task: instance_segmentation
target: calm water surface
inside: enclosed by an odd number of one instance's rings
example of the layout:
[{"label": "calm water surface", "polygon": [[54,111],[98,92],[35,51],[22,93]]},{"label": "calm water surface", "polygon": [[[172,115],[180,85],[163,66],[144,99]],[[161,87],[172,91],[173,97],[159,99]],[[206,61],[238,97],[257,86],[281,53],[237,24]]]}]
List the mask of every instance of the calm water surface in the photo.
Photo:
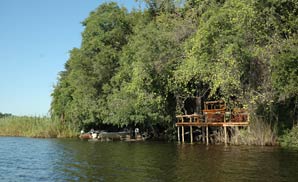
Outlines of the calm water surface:
[{"label": "calm water surface", "polygon": [[247,147],[232,146],[227,147],[221,146],[189,145],[191,144],[181,145],[173,143],[149,142],[141,142],[137,143],[133,142],[93,142],[69,139],[43,139],[0,137],[0,181],[93,181],[115,181],[152,182],[171,181],[175,182],[208,181],[224,182],[231,181],[298,181],[298,151],[282,149],[277,147]]}]

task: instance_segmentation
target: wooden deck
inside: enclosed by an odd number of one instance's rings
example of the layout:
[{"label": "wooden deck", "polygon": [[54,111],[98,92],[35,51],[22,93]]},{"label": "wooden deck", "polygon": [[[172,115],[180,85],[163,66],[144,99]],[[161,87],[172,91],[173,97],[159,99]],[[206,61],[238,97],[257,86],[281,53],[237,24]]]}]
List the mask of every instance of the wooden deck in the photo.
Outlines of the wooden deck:
[{"label": "wooden deck", "polygon": [[206,122],[208,123],[202,122],[180,122],[175,124],[177,125],[175,126],[196,126],[198,127],[203,126],[207,127],[205,126],[222,126],[220,127],[227,126],[248,126],[249,124],[249,122]]},{"label": "wooden deck", "polygon": [[[193,143],[193,127],[200,127],[203,134],[203,140],[206,139],[206,143],[208,146],[209,131],[209,127],[223,127],[224,129],[225,140],[225,144],[227,144],[227,127],[236,127],[243,126],[241,127],[249,126],[249,115],[247,111],[248,110],[236,108],[230,111],[227,111],[225,103],[222,101],[210,101],[204,103],[204,110],[202,110],[202,114],[178,115],[176,116],[177,120],[175,125],[178,130],[178,141],[182,140],[182,144],[185,141],[184,134],[185,127],[189,127],[190,138],[190,142]],[[180,138],[180,132],[182,136]],[[181,128],[181,133],[180,131]]]}]

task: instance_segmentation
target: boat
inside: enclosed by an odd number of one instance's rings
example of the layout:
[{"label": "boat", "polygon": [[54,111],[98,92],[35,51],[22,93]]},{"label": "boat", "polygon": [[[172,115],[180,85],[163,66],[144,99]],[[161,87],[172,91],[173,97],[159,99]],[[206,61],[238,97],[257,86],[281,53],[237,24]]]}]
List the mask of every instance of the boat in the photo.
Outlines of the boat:
[{"label": "boat", "polygon": [[136,131],[133,133],[129,131],[112,132],[102,131],[98,131],[92,130],[87,133],[84,133],[82,130],[81,133],[80,138],[83,139],[87,139],[87,140],[92,142],[97,141],[142,141],[148,139],[148,138],[147,134],[145,134],[141,135],[138,130],[134,130]]}]

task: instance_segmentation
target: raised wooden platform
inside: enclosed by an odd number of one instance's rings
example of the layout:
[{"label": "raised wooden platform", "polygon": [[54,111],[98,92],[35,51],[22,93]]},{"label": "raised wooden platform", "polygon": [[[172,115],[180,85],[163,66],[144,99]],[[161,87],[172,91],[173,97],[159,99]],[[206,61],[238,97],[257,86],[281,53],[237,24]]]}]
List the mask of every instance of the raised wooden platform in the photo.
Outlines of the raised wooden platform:
[{"label": "raised wooden platform", "polygon": [[248,126],[249,124],[249,122],[206,122],[208,123],[202,122],[180,122],[176,123],[176,126],[198,126],[196,127],[203,126]]},{"label": "raised wooden platform", "polygon": [[[218,112],[218,111],[211,113],[206,113],[205,111],[204,115],[195,114],[187,115],[177,115],[176,117],[178,122],[174,125],[177,127],[178,140],[180,143],[180,129],[181,127],[182,142],[183,144],[185,140],[184,137],[184,128],[189,126],[190,130],[190,142],[193,143],[193,127],[202,127],[203,137],[204,138],[206,138],[206,143],[208,146],[209,140],[208,134],[209,132],[209,127],[222,127],[224,128],[224,132],[225,144],[227,144],[227,127],[237,127],[241,126],[246,127],[244,126],[249,126],[249,118],[247,114],[245,112],[244,116],[245,116],[243,120],[242,116],[240,119],[236,118],[236,121],[231,119],[232,118],[228,119],[225,117],[231,113],[225,112]],[[243,115],[239,115],[237,116],[241,116]]]},{"label": "raised wooden platform", "polygon": [[177,121],[176,126],[178,130],[177,135],[178,133],[178,141],[180,141],[180,129],[181,127],[182,143],[184,143],[184,128],[189,127],[190,138],[190,142],[193,143],[193,127],[202,127],[201,129],[203,137],[201,138],[206,138],[206,143],[208,146],[208,139],[209,127],[224,127],[225,144],[227,144],[227,127],[231,127],[248,126],[249,124],[249,115],[246,109],[240,108],[227,109],[225,102],[221,100],[216,101],[210,101],[204,102],[204,109],[199,112],[193,114],[187,115],[176,115]]}]

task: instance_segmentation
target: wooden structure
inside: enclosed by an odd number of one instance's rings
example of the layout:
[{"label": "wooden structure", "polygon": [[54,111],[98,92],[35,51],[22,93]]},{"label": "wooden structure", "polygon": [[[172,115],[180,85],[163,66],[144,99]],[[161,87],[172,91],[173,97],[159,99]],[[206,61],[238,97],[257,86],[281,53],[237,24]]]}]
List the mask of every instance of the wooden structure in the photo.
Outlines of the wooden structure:
[{"label": "wooden structure", "polygon": [[204,109],[202,110],[202,114],[180,115],[176,115],[177,121],[176,126],[178,130],[178,141],[182,140],[183,144],[185,141],[185,127],[189,127],[190,141],[193,144],[193,127],[201,127],[203,137],[201,138],[205,144],[205,138],[207,146],[209,143],[209,127],[224,127],[224,132],[225,144],[227,144],[227,127],[248,126],[249,122],[249,116],[247,110],[242,108],[234,108],[230,110],[227,109],[225,102],[220,100],[221,101],[212,101],[204,102]]}]

